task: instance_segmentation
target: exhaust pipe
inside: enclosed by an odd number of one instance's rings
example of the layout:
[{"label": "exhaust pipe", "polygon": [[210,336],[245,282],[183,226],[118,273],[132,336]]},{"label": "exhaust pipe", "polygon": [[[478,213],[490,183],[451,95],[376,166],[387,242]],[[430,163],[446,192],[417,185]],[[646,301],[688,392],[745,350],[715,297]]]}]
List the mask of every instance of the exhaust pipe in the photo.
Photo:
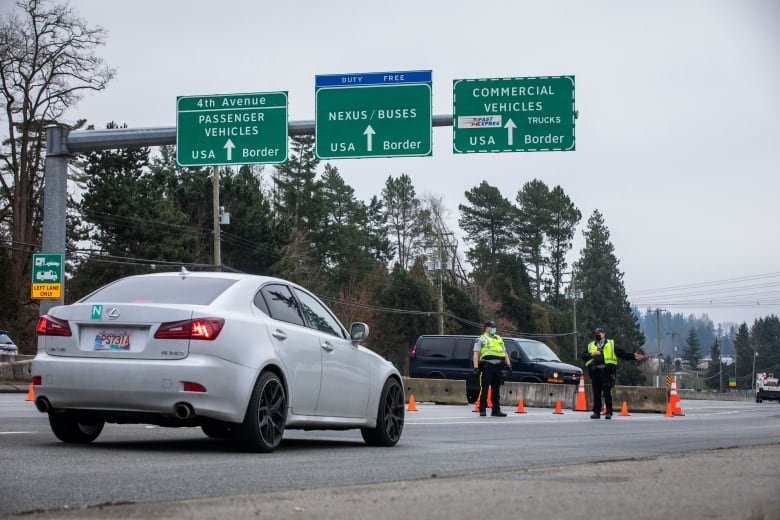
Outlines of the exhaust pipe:
[{"label": "exhaust pipe", "polygon": [[182,420],[191,418],[195,415],[193,407],[189,403],[181,402],[174,405],[174,413],[177,418]]},{"label": "exhaust pipe", "polygon": [[38,411],[43,413],[47,413],[52,409],[50,402],[44,397],[40,397],[35,400],[35,405]]}]

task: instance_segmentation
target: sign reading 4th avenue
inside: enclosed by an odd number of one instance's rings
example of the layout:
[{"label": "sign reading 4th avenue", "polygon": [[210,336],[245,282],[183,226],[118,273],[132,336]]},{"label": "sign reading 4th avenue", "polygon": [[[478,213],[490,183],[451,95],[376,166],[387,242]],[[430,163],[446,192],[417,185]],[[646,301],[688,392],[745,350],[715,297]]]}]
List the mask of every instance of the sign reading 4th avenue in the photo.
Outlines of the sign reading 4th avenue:
[{"label": "sign reading 4th avenue", "polygon": [[177,96],[177,162],[180,167],[191,167],[238,164],[273,163],[284,163],[287,159],[288,123],[288,92],[267,93],[191,96]]},{"label": "sign reading 4th avenue", "polygon": [[453,153],[531,151],[570,151],[575,149],[575,119],[574,76],[539,77],[454,80],[453,85]]},{"label": "sign reading 4th avenue", "polygon": [[315,152],[318,159],[414,156],[431,156],[432,131],[431,70],[365,73],[336,75],[320,75],[315,77]]}]

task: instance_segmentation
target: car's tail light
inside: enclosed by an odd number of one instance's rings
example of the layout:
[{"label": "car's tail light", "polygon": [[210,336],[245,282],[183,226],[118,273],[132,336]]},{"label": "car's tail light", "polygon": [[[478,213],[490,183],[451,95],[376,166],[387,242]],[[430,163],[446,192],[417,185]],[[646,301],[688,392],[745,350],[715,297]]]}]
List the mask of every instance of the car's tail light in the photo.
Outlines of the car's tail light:
[{"label": "car's tail light", "polygon": [[197,318],[195,319],[185,320],[174,322],[169,322],[161,324],[154,336],[157,339],[187,339],[214,340],[218,336],[224,325],[224,318]]},{"label": "car's tail light", "polygon": [[32,377],[32,381],[31,381],[33,386],[41,386],[42,382],[42,376],[38,375]]},{"label": "car's tail light", "polygon": [[412,358],[416,357],[417,346],[415,344],[411,350],[410,355],[411,359]]},{"label": "car's tail light", "polygon": [[195,382],[183,381],[183,391],[188,392],[207,392],[206,388],[200,384]]},{"label": "car's tail light", "polygon": [[48,315],[45,315],[39,318],[36,331],[39,336],[71,336],[72,334],[68,322]]}]

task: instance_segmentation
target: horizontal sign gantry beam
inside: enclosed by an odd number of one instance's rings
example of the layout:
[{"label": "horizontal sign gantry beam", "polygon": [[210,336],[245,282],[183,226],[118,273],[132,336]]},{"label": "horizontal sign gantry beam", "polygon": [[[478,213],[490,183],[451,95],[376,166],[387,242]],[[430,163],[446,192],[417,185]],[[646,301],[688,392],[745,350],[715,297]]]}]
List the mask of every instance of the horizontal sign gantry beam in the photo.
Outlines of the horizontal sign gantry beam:
[{"label": "horizontal sign gantry beam", "polygon": [[[176,145],[176,127],[167,127],[124,129],[82,130],[70,132],[66,138],[65,153],[78,153],[99,150],[149,146]],[[314,119],[288,122],[288,132],[289,136],[302,135],[314,135],[315,124]],[[453,114],[432,115],[432,126],[436,127],[453,126]]]}]

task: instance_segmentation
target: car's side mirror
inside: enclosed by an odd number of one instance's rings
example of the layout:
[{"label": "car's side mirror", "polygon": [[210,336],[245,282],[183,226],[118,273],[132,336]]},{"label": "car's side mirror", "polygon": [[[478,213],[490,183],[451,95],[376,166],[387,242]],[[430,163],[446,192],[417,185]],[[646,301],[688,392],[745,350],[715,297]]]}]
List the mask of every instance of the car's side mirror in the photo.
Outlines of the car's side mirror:
[{"label": "car's side mirror", "polygon": [[518,352],[513,350],[510,354],[510,359],[513,361],[520,361],[520,356]]},{"label": "car's side mirror", "polygon": [[360,322],[355,322],[351,324],[350,331],[350,338],[353,342],[357,342],[364,341],[369,335],[369,327],[367,324]]}]

